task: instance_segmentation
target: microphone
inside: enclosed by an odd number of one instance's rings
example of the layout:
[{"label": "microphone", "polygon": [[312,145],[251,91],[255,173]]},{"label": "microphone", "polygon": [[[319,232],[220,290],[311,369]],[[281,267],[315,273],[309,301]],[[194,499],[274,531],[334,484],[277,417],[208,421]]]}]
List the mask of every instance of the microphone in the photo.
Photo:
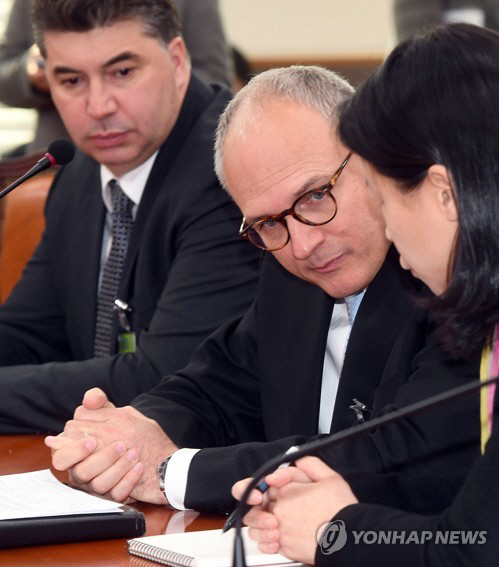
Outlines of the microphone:
[{"label": "microphone", "polygon": [[64,165],[68,163],[73,159],[75,151],[74,145],[67,140],[56,140],[50,144],[47,153],[28,171],[22,176],[0,192],[0,199],[2,198],[15,188],[38,173],[47,169],[52,166],[59,165]]},{"label": "microphone", "polygon": [[486,380],[478,379],[458,387],[454,388],[370,420],[353,426],[329,436],[303,444],[292,452],[288,452],[273,458],[265,463],[254,472],[252,480],[246,488],[238,504],[227,520],[223,528],[224,532],[233,527],[236,529],[234,544],[233,567],[246,567],[244,552],[244,546],[241,535],[242,519],[250,507],[246,503],[250,493],[254,488],[258,488],[262,492],[266,491],[260,487],[264,481],[264,477],[277,469],[280,465],[294,461],[302,457],[315,454],[325,448],[385,425],[395,422],[437,406],[441,404],[465,395],[475,390],[487,387],[499,381],[499,375]]}]

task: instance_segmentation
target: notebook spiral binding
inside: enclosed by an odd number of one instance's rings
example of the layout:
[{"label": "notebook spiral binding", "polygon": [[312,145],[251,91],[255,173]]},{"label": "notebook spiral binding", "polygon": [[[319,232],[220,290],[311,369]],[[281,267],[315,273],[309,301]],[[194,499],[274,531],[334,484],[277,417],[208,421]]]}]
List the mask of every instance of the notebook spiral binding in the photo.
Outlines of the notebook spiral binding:
[{"label": "notebook spiral binding", "polygon": [[156,548],[150,544],[136,541],[129,542],[129,552],[135,555],[142,557],[146,559],[160,562],[166,565],[172,564],[176,566],[190,567],[193,563],[195,559],[194,557],[166,550],[163,550]]}]

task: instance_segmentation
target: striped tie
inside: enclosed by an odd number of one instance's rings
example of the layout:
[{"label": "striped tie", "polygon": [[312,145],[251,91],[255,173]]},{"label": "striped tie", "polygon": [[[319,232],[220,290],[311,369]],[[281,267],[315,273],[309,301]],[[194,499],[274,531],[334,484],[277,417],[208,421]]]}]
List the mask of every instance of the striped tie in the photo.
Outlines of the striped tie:
[{"label": "striped tie", "polygon": [[118,293],[124,263],[127,251],[129,239],[133,224],[132,210],[134,203],[125,195],[116,180],[111,180],[109,184],[112,201],[112,240],[111,249],[102,273],[102,279],[97,302],[97,311],[94,344],[94,357],[110,356],[111,351],[111,341],[114,312],[113,306]]}]

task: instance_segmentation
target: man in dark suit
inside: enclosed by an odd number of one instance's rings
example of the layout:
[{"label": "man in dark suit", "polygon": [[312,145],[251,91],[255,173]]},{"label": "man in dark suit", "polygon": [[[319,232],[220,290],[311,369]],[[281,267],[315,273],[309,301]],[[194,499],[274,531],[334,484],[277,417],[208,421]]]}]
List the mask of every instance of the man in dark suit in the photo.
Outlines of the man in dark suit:
[{"label": "man in dark suit", "polygon": [[[45,233],[20,282],[0,310],[0,379],[2,394],[0,402],[0,432],[60,431],[87,389],[98,383],[117,404],[127,404],[137,395],[153,387],[161,377],[185,365],[198,343],[223,322],[248,308],[256,281],[258,256],[234,235],[240,218],[236,208],[218,182],[213,170],[212,140],[219,115],[230,98],[230,93],[219,86],[209,86],[190,74],[188,59],[173,5],[167,0],[145,0],[141,2],[87,2],[82,13],[80,2],[41,0],[35,3],[35,21],[55,104],[79,150],[74,160],[59,173],[48,196]],[[109,264],[117,259],[115,245],[121,245],[122,234],[113,234],[116,180],[119,186],[117,196],[129,206],[131,232],[123,250],[117,250],[124,258],[121,274],[109,284]],[[116,297],[126,304],[119,317],[113,310]],[[110,300],[101,295],[111,285],[117,285]],[[101,317],[110,319],[102,339]]]},{"label": "man in dark suit", "polygon": [[[427,293],[398,263],[397,255],[386,241],[379,202],[367,186],[361,161],[339,142],[335,130],[338,106],[352,91],[336,74],[319,68],[297,67],[270,71],[255,77],[233,100],[223,114],[217,132],[216,155],[217,173],[244,214],[242,232],[253,244],[271,251],[263,265],[256,300],[245,316],[223,325],[200,346],[187,366],[132,402],[134,407],[114,409],[99,390],[90,391],[61,436],[47,438],[56,469],[70,469],[75,482],[120,500],[128,496],[157,503],[168,502],[177,508],[226,509],[231,507],[230,484],[251,474],[260,463],[313,436],[339,430],[465,381],[476,374],[479,361],[454,362],[440,349],[425,311],[411,300]],[[479,451],[477,398],[469,398],[448,411],[414,418],[336,447],[323,457],[342,472],[377,473],[396,471],[428,478],[427,493],[410,494],[403,484],[395,485],[390,499],[409,509],[434,509],[446,505]],[[379,501],[387,497],[385,489],[377,491],[360,473],[357,486],[364,500]],[[436,495],[431,490],[449,465],[461,473]]]},{"label": "man in dark suit", "polygon": [[[37,122],[33,140],[26,146],[13,150],[29,153],[45,148],[55,139],[68,138],[68,134],[51,99],[46,79],[44,66],[34,39],[31,21],[31,0],[13,0],[0,47],[0,100],[4,105],[35,109],[37,114]],[[229,56],[218,0],[177,0],[175,3],[181,26],[183,38],[187,47],[193,71],[206,82],[217,82],[230,87]]]}]

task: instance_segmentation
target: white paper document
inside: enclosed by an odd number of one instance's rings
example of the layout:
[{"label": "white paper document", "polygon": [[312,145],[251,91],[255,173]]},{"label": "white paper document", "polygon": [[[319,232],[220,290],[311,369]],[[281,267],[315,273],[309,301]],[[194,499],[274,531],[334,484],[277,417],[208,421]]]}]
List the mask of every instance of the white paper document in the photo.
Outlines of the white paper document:
[{"label": "white paper document", "polygon": [[123,511],[120,504],[94,496],[67,486],[57,480],[49,469],[32,472],[0,476],[0,520],[81,514],[109,513],[113,512],[119,513]]}]

